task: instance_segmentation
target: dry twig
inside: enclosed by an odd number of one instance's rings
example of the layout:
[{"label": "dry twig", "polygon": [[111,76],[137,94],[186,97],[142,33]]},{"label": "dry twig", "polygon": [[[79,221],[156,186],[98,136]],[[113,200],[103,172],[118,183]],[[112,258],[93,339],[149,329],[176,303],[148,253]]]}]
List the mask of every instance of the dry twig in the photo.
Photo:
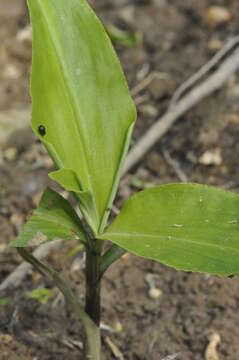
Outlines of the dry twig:
[{"label": "dry twig", "polygon": [[124,356],[123,355],[118,348],[112,341],[109,337],[106,337],[105,340],[106,343],[109,347],[111,351],[115,358],[120,360],[124,360]]},{"label": "dry twig", "polygon": [[218,333],[214,333],[210,336],[209,341],[209,343],[206,349],[205,354],[205,360],[219,360],[219,356],[217,350],[217,346],[220,344],[221,340],[220,336]]},{"label": "dry twig", "polygon": [[156,72],[152,72],[146,77],[131,90],[131,95],[134,97],[140,93],[143,90],[149,86],[152,81],[153,81],[157,74]]},{"label": "dry twig", "polygon": [[[25,278],[27,275],[32,273],[32,267],[29,263],[23,262],[6,278],[0,286],[0,292],[2,292],[9,288],[15,288],[19,286]],[[44,244],[37,248],[33,253],[34,256],[39,260],[41,260],[45,258],[53,251],[55,251],[61,248],[63,242],[62,240],[58,240],[56,241]]]},{"label": "dry twig", "polygon": [[127,157],[123,168],[122,175],[124,175],[134,166],[138,163],[138,162],[159,139],[165,134],[178,118],[184,114],[202,100],[216,91],[221,88],[224,83],[229,79],[229,77],[239,69],[239,50],[237,49],[226,59],[216,71],[200,84],[191,90],[183,99],[179,100],[176,106],[168,110],[146,133],[130,151]]},{"label": "dry twig", "polygon": [[203,66],[177,89],[172,98],[169,107],[172,108],[176,105],[178,101],[182,96],[187,91],[191,88],[215,67],[226,55],[227,54],[239,43],[239,34],[228,41],[223,48],[218,51],[212,58],[210,61]]},{"label": "dry twig", "polygon": [[174,159],[171,156],[168,151],[164,149],[163,151],[163,155],[166,161],[172,168],[179,179],[180,181],[185,183],[188,182],[188,179],[186,175],[181,168],[179,163]]},{"label": "dry twig", "polygon": [[140,82],[131,90],[131,94],[134,98],[137,95],[142,91],[148,87],[155,78],[158,78],[163,79],[168,78],[168,75],[165,73],[158,72],[154,71],[152,71]]}]

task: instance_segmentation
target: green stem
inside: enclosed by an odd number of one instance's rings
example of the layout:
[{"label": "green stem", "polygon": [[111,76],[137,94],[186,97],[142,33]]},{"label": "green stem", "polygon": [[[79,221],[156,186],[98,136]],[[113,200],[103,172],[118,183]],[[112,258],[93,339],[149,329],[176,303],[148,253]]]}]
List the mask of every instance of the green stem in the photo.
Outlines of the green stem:
[{"label": "green stem", "polygon": [[127,252],[123,249],[116,245],[112,245],[109,250],[107,250],[101,259],[100,270],[100,277],[102,277],[106,270],[116,261]]},{"label": "green stem", "polygon": [[100,333],[99,328],[86,313],[81,305],[76,298],[72,290],[66,281],[61,278],[58,273],[49,267],[42,263],[28,252],[28,251],[22,248],[17,248],[18,252],[22,256],[24,260],[31,264],[35,269],[43,275],[49,278],[59,289],[63,294],[67,300],[71,305],[75,313],[83,323],[84,328],[86,336],[85,347],[85,351],[86,355],[85,359],[100,360],[100,350],[101,346]]},{"label": "green stem", "polygon": [[100,324],[100,318],[101,314],[100,303],[101,283],[100,278],[101,251],[104,242],[98,240],[92,240],[92,247],[86,251],[86,292],[85,311],[91,318],[98,327]]},{"label": "green stem", "polygon": [[[92,239],[91,242],[92,246],[86,250],[86,289],[85,310],[95,325],[98,330],[98,336],[100,340],[100,328],[101,308],[101,304],[100,300],[101,290],[100,266],[101,260],[101,251],[103,246],[103,242],[99,240]],[[91,348],[86,347],[85,358],[95,360],[100,360],[100,349],[101,348],[97,349],[97,354],[93,354]]]}]

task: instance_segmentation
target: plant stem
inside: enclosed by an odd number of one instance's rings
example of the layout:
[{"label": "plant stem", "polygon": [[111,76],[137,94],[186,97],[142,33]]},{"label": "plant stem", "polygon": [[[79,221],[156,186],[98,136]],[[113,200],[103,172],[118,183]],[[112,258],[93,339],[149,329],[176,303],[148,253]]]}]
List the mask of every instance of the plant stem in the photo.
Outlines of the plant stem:
[{"label": "plant stem", "polygon": [[101,309],[100,308],[100,296],[101,288],[100,273],[101,255],[102,241],[97,240],[93,240],[93,246],[89,249],[87,249],[86,254],[86,294],[85,309],[86,313],[90,316],[97,326],[99,326],[100,322]]},{"label": "plant stem", "polygon": [[86,340],[85,341],[85,351],[86,355],[85,359],[100,360],[100,350],[101,346],[100,333],[99,327],[94,323],[84,310],[73,293],[72,290],[66,281],[60,277],[60,275],[54,270],[47,266],[41,262],[27,251],[27,250],[22,248],[18,248],[17,250],[24,260],[31,264],[38,272],[47,277],[55,284],[63,294],[67,300],[71,305],[75,313],[79,318],[82,322],[84,327]]},{"label": "plant stem", "polygon": [[94,336],[97,340],[98,346],[92,349],[88,345],[89,341],[95,341],[92,339],[86,339],[85,354],[85,359],[100,360],[100,347],[101,343],[100,336],[100,329],[101,307],[100,299],[101,291],[100,264],[101,264],[101,251],[104,243],[100,240],[92,240],[92,246],[86,250],[86,292],[85,307],[85,311],[93,322],[95,326],[94,333],[89,334],[90,337]]}]

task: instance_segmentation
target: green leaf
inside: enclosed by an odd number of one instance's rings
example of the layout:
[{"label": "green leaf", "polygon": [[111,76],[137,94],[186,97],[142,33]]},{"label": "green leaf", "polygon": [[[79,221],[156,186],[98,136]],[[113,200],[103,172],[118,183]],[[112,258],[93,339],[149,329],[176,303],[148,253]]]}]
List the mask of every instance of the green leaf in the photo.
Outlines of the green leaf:
[{"label": "green leaf", "polygon": [[220,275],[230,275],[239,273],[239,196],[233,193],[197,184],[170,184],[156,188],[152,188],[138,193],[129,199],[118,216],[101,237],[101,239],[106,239],[139,256],[156,260],[180,270],[205,272]]},{"label": "green leaf", "polygon": [[139,32],[131,32],[122,30],[112,24],[107,24],[106,29],[109,35],[112,40],[113,41],[129,48],[134,48],[139,46],[142,42],[142,34]]},{"label": "green leaf", "polygon": [[8,298],[0,298],[0,306],[6,306],[8,304],[9,300]]},{"label": "green leaf", "polygon": [[84,247],[84,246],[80,244],[81,245],[78,245],[72,248],[67,252],[67,256],[70,257],[74,257],[72,256],[78,255],[82,252],[83,252],[85,248]]},{"label": "green leaf", "polygon": [[[120,64],[109,39],[102,25],[85,0],[28,0],[33,28],[33,57],[31,90],[33,106],[32,119],[32,127],[46,147],[59,169],[66,169],[74,172],[77,179],[77,191],[91,220],[92,230],[96,233],[105,226],[107,215],[106,209],[110,207],[115,195],[119,178],[119,172],[129,144],[132,128],[136,118],[136,112]],[[39,131],[40,126],[44,126],[43,131]],[[85,202],[89,200],[87,207]]]},{"label": "green leaf", "polygon": [[42,288],[40,289],[36,289],[32,290],[29,294],[29,298],[32,299],[36,300],[40,303],[42,304],[46,304],[52,296],[53,292],[52,290],[46,288]]},{"label": "green leaf", "polygon": [[88,224],[93,230],[96,234],[97,230],[95,226],[98,222],[97,212],[95,206],[94,200],[90,191],[79,191],[79,181],[75,172],[69,169],[60,169],[60,170],[50,173],[49,176],[51,179],[55,181],[68,191],[74,192],[80,203],[80,207],[82,212],[87,220]]},{"label": "green leaf", "polygon": [[51,189],[47,187],[42,197],[39,207],[34,212],[32,216],[25,226],[22,232],[17,239],[12,242],[12,246],[17,247],[36,246],[46,242],[47,241],[51,241],[56,239],[71,240],[78,239],[85,243],[86,239],[79,218],[67,200]]}]

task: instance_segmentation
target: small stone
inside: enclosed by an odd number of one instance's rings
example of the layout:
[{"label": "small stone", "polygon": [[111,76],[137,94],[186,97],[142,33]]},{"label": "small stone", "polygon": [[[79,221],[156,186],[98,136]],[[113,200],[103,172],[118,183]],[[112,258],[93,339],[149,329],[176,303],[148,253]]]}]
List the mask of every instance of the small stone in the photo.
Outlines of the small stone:
[{"label": "small stone", "polygon": [[232,17],[232,15],[228,9],[224,7],[220,6],[210,6],[207,10],[205,16],[206,23],[207,23],[211,30],[213,30],[219,26],[226,24],[231,21]]},{"label": "small stone", "polygon": [[16,36],[16,40],[21,43],[28,44],[26,45],[31,45],[32,43],[32,29],[30,25],[29,25],[24,28],[18,31],[17,35]]},{"label": "small stone", "polygon": [[208,43],[208,49],[215,52],[216,51],[220,50],[223,46],[223,42],[220,39],[216,38],[212,38]]},{"label": "small stone", "polygon": [[116,332],[118,333],[122,332],[123,328],[122,324],[118,321],[116,322],[114,327]]},{"label": "small stone", "polygon": [[3,71],[3,75],[6,79],[15,80],[19,78],[21,74],[18,68],[13,64],[7,64]]},{"label": "small stone", "polygon": [[17,155],[17,149],[14,147],[9,147],[9,148],[5,150],[4,155],[4,156],[6,159],[6,160],[10,161],[14,161],[16,159]]},{"label": "small stone", "polygon": [[212,165],[221,165],[222,163],[221,149],[220,148],[216,148],[216,149],[209,150],[204,153],[199,159],[199,163],[207,166]]},{"label": "small stone", "polygon": [[159,289],[157,288],[151,288],[148,293],[149,297],[154,300],[159,299],[161,297],[162,293],[163,292]]}]

